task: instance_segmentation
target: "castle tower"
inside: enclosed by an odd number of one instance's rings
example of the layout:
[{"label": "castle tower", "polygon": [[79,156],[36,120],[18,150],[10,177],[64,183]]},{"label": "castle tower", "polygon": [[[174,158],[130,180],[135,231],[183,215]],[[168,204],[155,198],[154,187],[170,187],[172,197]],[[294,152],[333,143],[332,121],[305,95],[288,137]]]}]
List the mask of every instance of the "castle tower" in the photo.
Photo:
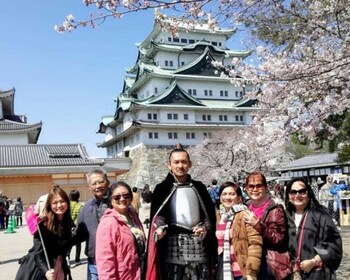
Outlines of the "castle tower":
[{"label": "castle tower", "polygon": [[[138,55],[135,65],[127,70],[122,91],[116,98],[116,109],[113,115],[103,117],[98,130],[99,133],[105,134],[105,140],[98,146],[107,149],[107,157],[131,157],[133,161],[129,175],[133,173],[132,178],[124,178],[131,184],[141,186],[146,183],[153,185],[152,179],[148,179],[141,174],[149,172],[149,178],[159,178],[154,173],[166,175],[166,165],[167,157],[162,154],[168,154],[171,148],[179,142],[185,146],[196,145],[220,130],[231,129],[238,126],[243,126],[251,122],[250,112],[257,110],[255,102],[245,97],[245,93],[250,88],[232,85],[230,77],[213,66],[214,62],[218,62],[230,69],[235,70],[232,61],[234,57],[244,59],[251,53],[247,51],[234,51],[226,47],[227,40],[234,34],[235,29],[217,29],[213,32],[209,31],[207,24],[200,22],[195,22],[190,26],[185,26],[178,29],[176,38],[169,32],[164,32],[156,23],[151,32],[143,42],[138,45]],[[148,166],[162,160],[162,165]],[[147,149],[157,150],[157,153],[147,152]],[[244,79],[237,72],[236,79]]]}]

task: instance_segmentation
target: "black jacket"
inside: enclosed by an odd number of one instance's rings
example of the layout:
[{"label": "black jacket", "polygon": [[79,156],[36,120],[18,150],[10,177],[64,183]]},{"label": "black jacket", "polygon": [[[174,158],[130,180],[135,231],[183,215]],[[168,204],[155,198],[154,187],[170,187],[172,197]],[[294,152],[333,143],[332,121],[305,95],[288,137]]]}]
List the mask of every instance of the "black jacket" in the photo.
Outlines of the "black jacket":
[{"label": "black jacket", "polygon": [[[323,269],[315,269],[315,268],[308,273],[302,273],[302,278],[306,280],[317,280],[321,279],[326,280],[334,279],[335,273],[339,266],[342,258],[342,241],[341,236],[326,208],[322,206],[315,207],[317,208],[307,210],[309,214],[305,223],[302,245],[300,261],[307,259],[311,259],[318,254],[321,258],[323,262]],[[289,251],[293,262],[296,259],[298,251],[298,239],[300,238],[296,231],[294,220],[294,215],[287,214],[288,222],[289,244]]]},{"label": "black jacket", "polygon": [[[37,280],[46,279],[45,274],[49,269],[46,261],[42,243],[40,239],[39,230],[34,235],[34,246],[29,250],[28,254],[19,260],[21,266],[16,275],[16,280],[30,279]],[[42,236],[51,268],[54,268],[55,263],[53,262],[59,257],[57,256],[62,256],[62,268],[65,275],[65,279],[71,279],[70,270],[67,264],[66,260],[66,256],[68,251],[71,247],[73,243],[73,240],[71,236],[71,232],[67,232],[64,236],[60,237],[52,232],[41,222],[39,225]]]}]

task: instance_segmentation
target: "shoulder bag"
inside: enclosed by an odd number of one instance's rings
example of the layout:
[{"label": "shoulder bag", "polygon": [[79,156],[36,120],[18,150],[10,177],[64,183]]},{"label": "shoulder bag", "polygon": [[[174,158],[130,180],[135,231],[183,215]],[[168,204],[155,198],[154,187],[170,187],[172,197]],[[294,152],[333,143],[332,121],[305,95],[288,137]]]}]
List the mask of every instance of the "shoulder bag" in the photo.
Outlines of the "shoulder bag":
[{"label": "shoulder bag", "polygon": [[308,212],[307,212],[304,217],[302,225],[300,231],[299,239],[298,244],[298,252],[293,271],[292,275],[291,280],[302,280],[300,264],[300,259],[302,243],[304,232],[304,228]]}]

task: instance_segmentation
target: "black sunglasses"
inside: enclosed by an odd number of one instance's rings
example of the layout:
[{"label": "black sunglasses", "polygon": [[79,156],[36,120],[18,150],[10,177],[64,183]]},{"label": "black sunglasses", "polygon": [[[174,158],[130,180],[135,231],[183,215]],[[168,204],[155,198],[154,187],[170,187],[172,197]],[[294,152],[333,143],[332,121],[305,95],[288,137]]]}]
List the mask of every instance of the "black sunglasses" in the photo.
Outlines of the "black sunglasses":
[{"label": "black sunglasses", "polygon": [[129,193],[128,194],[116,195],[112,196],[112,199],[116,201],[119,201],[121,198],[122,197],[126,200],[130,198],[131,197]]},{"label": "black sunglasses", "polygon": [[305,188],[298,190],[290,190],[289,194],[295,196],[296,194],[305,195],[307,193],[307,189]]}]

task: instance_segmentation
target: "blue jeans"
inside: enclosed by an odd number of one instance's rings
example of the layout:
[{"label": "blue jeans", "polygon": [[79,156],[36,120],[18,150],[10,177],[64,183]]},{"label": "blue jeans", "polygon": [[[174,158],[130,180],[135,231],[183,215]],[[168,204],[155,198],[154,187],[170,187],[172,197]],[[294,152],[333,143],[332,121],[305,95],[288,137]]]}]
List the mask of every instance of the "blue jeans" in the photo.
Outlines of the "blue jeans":
[{"label": "blue jeans", "polygon": [[98,276],[97,269],[96,265],[92,262],[88,261],[87,270],[87,279],[90,280],[98,280]]}]

